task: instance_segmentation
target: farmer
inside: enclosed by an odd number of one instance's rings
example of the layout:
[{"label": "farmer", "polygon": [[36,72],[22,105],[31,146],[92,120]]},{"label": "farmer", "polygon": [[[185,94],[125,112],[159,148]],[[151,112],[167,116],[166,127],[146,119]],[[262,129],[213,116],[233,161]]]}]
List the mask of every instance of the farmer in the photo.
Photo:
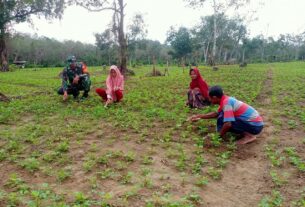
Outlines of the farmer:
[{"label": "farmer", "polygon": [[256,136],[262,131],[264,125],[262,117],[259,114],[254,108],[232,97],[227,96],[223,94],[223,89],[219,86],[212,86],[209,91],[209,97],[212,104],[220,105],[218,111],[219,112],[212,112],[205,114],[199,115],[195,115],[189,118],[189,120],[194,122],[200,119],[206,119],[217,118],[217,130],[220,134],[220,136],[224,138],[227,132],[231,132],[243,135],[243,137],[237,141],[237,144],[246,144],[252,142],[256,140]]},{"label": "farmer", "polygon": [[68,97],[68,95],[72,94],[75,99],[77,99],[81,90],[85,91],[84,92],[82,96],[82,99],[86,99],[90,90],[91,82],[90,78],[86,64],[82,63],[77,63],[76,60],[75,56],[68,56],[67,61],[68,65],[64,69],[62,73],[62,87],[58,90],[58,94],[63,96],[63,100],[66,101]]},{"label": "farmer", "polygon": [[114,102],[118,102],[123,98],[124,82],[124,78],[117,66],[113,65],[110,68],[108,76],[106,82],[106,89],[101,88],[97,88],[96,91],[97,94],[102,97],[102,100],[106,102],[105,103],[104,107],[106,107],[110,104]]},{"label": "farmer", "polygon": [[208,93],[208,85],[204,80],[196,66],[195,68],[191,69],[190,68],[189,74],[191,78],[190,88],[189,89],[187,93],[187,97],[188,99],[186,103],[186,105],[190,107],[191,108],[202,108],[207,105],[210,105]]}]

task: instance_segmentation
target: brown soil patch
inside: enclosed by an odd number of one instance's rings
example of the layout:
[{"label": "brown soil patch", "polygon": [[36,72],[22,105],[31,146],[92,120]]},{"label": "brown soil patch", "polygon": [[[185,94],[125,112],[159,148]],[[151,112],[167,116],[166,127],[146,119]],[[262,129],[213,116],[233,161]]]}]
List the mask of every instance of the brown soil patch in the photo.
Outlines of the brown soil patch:
[{"label": "brown soil patch", "polygon": [[[203,200],[206,202],[207,206],[218,207],[234,207],[238,206],[240,207],[257,206],[263,195],[270,191],[272,184],[271,180],[269,178],[269,161],[264,152],[264,147],[273,135],[273,127],[271,124],[271,118],[268,110],[259,107],[258,110],[264,119],[265,125],[263,132],[257,137],[257,141],[243,146],[239,146],[233,157],[230,160],[230,164],[224,169],[222,181],[210,183],[202,194]],[[257,98],[256,103],[264,105],[270,103],[271,103],[272,83],[272,69],[269,69],[267,73],[267,78],[264,83],[264,85],[260,94]]]},{"label": "brown soil patch", "polygon": [[[284,156],[284,147],[295,147],[300,157],[304,160],[305,155],[304,144],[300,143],[304,136],[304,131],[299,129],[288,130],[286,126],[281,127],[281,131],[275,131],[276,127],[272,126],[272,108],[271,104],[272,88],[272,67],[267,71],[267,78],[264,83],[262,90],[255,103],[260,106],[258,110],[264,119],[265,127],[262,134],[259,136],[257,141],[248,145],[239,147],[233,158],[230,161],[231,164],[224,170],[222,180],[218,182],[214,182],[208,185],[206,189],[202,194],[207,206],[216,207],[240,207],[257,206],[261,199],[265,196],[271,195],[272,190],[276,189],[280,192],[284,199],[283,206],[290,206],[292,201],[300,199],[301,191],[305,185],[305,174],[300,172],[293,166],[289,162],[288,156],[284,165],[280,168],[275,168],[271,169],[271,163],[266,156],[265,145],[275,138],[279,141],[276,150],[281,150]],[[284,173],[288,175],[287,183],[280,187],[276,187],[271,178],[270,173],[271,170],[277,170],[278,173]]]}]

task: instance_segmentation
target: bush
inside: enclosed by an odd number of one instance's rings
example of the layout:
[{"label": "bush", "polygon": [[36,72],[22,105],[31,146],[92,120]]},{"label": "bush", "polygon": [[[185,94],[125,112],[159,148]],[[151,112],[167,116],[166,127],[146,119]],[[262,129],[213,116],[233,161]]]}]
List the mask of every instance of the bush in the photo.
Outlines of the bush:
[{"label": "bush", "polygon": [[134,71],[130,69],[126,69],[126,75],[131,76],[135,76],[135,72]]},{"label": "bush", "polygon": [[9,65],[9,71],[13,72],[17,70],[17,69],[21,69],[16,65],[13,64]]},{"label": "bush", "polygon": [[155,70],[155,73],[152,71],[145,75],[148,77],[159,76],[164,76],[159,70]]}]

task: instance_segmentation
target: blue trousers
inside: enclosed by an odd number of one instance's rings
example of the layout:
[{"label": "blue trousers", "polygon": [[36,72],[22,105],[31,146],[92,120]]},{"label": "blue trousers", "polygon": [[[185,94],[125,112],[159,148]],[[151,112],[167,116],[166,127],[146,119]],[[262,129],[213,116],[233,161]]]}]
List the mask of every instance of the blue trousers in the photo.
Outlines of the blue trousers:
[{"label": "blue trousers", "polygon": [[[229,131],[237,134],[241,134],[245,132],[247,132],[251,134],[255,135],[259,134],[262,130],[263,129],[263,125],[261,126],[254,126],[245,121],[240,120],[236,119],[236,120],[231,122],[232,126],[230,130]],[[222,110],[219,115],[217,119],[217,131],[219,132],[223,126],[224,124],[223,119],[224,114]]]}]

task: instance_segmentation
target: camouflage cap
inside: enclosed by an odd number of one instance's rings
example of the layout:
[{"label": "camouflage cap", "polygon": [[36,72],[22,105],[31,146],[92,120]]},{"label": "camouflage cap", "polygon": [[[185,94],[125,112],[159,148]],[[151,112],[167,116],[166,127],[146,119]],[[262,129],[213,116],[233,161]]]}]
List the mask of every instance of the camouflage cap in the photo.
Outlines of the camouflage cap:
[{"label": "camouflage cap", "polygon": [[74,55],[70,55],[69,57],[68,55],[67,62],[69,63],[76,62],[76,57]]}]

